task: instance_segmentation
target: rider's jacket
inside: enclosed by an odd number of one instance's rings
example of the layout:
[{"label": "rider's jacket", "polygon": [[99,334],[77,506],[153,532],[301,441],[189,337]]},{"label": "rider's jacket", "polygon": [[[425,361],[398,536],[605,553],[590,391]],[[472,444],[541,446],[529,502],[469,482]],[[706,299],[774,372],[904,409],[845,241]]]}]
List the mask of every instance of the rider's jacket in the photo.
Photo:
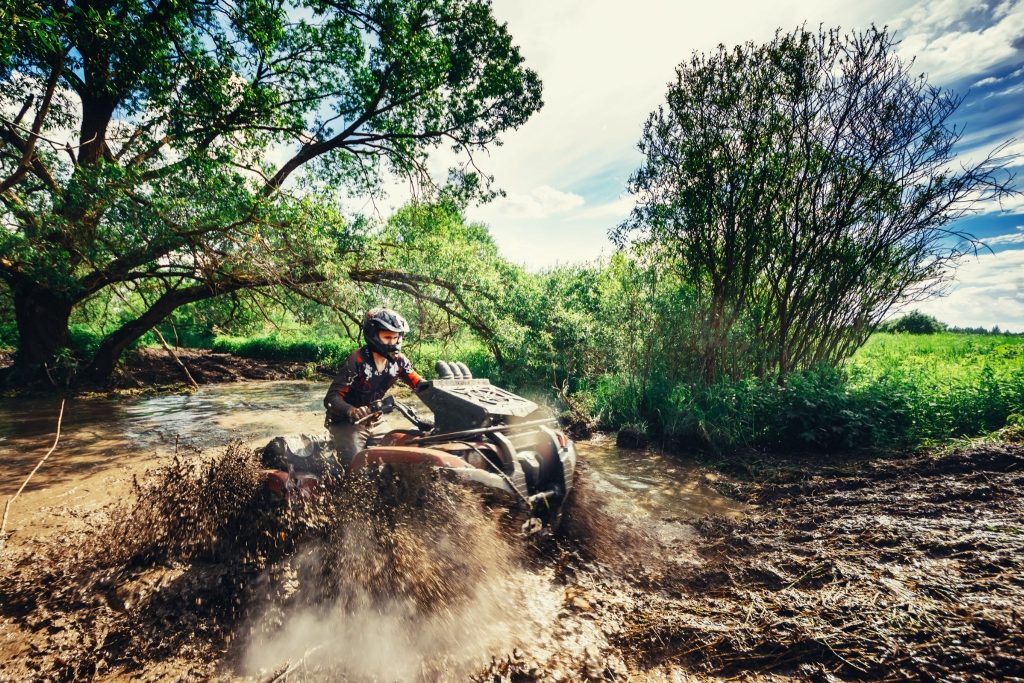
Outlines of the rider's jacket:
[{"label": "rider's jacket", "polygon": [[366,406],[383,397],[396,381],[400,380],[414,389],[422,379],[416,372],[407,357],[399,353],[393,358],[389,357],[383,369],[378,371],[369,346],[363,346],[350,355],[331,384],[324,401],[329,417],[343,420],[350,407]]}]

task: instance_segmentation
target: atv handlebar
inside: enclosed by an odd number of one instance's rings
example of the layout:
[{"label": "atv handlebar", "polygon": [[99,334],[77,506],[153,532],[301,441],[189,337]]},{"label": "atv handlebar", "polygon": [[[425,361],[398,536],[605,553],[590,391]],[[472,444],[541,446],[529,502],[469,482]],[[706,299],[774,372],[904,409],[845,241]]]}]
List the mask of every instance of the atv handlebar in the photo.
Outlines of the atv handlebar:
[{"label": "atv handlebar", "polygon": [[428,431],[434,428],[434,424],[429,421],[419,419],[414,410],[410,407],[398,402],[392,396],[388,396],[373,402],[368,407],[371,412],[363,417],[353,422],[353,424],[359,424],[376,417],[396,411],[400,413],[415,426],[422,431]]}]

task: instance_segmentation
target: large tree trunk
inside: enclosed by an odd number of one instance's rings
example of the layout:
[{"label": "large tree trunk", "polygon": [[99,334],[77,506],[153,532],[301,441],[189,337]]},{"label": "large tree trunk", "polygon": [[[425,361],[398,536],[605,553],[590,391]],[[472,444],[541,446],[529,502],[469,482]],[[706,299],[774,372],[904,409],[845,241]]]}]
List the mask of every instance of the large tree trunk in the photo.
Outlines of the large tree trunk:
[{"label": "large tree trunk", "polygon": [[98,383],[103,384],[109,380],[123,353],[136,341],[148,331],[163,321],[176,306],[162,306],[157,309],[151,309],[137,319],[130,321],[105,338],[97,350],[86,372],[89,379]]},{"label": "large tree trunk", "polygon": [[87,370],[87,375],[90,380],[103,384],[108,381],[124,351],[148,331],[162,322],[178,307],[190,302],[212,297],[214,293],[209,287],[195,286],[178,290],[172,290],[165,293],[140,316],[126,323],[105,338],[97,350]]},{"label": "large tree trunk", "polygon": [[73,304],[71,300],[37,284],[26,282],[12,282],[11,288],[19,337],[18,349],[12,366],[6,374],[5,380],[8,385],[25,385],[43,382],[57,382],[66,379],[54,373],[54,360],[58,351],[67,346],[69,341],[68,324]]}]

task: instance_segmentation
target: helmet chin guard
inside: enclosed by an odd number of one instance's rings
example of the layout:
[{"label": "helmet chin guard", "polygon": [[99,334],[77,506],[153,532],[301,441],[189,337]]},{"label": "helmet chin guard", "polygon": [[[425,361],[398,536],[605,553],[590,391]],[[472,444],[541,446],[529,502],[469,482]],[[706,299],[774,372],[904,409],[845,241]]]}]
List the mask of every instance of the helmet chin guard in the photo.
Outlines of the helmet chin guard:
[{"label": "helmet chin guard", "polygon": [[[410,327],[405,319],[394,310],[383,307],[379,307],[369,310],[362,326],[363,337],[371,350],[381,355],[392,358],[399,353],[404,335],[410,331]],[[388,331],[398,333],[400,338],[396,344],[384,344],[379,337],[380,331]]]}]

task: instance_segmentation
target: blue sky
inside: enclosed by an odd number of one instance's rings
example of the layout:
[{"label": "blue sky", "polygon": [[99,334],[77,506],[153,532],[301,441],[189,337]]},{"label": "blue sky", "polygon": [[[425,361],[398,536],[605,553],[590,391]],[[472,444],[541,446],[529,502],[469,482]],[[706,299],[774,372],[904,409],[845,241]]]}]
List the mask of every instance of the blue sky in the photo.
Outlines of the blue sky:
[{"label": "blue sky", "polygon": [[[635,0],[625,3],[602,0],[494,0],[494,12],[509,28],[529,63],[543,79],[545,107],[520,130],[510,133],[482,164],[507,193],[507,198],[469,210],[469,218],[487,223],[505,256],[530,268],[594,259],[613,252],[606,233],[627,215],[633,203],[625,192],[626,179],[641,161],[635,146],[647,115],[661,102],[676,65],[696,50],[769,39],[778,27],[788,30],[804,22],[851,29],[887,24],[902,41],[899,51],[935,84],[953,89],[966,96],[956,122],[965,128],[960,150],[964,162],[974,159],[999,143],[1015,138],[1008,153],[1024,152],[1024,0],[843,1],[821,0],[698,2]],[[915,305],[950,323],[1024,331],[1024,201],[1017,198],[965,220],[962,226],[989,242],[991,250],[963,262],[945,297]],[[1017,158],[1019,182],[1024,182],[1024,156]]]}]

